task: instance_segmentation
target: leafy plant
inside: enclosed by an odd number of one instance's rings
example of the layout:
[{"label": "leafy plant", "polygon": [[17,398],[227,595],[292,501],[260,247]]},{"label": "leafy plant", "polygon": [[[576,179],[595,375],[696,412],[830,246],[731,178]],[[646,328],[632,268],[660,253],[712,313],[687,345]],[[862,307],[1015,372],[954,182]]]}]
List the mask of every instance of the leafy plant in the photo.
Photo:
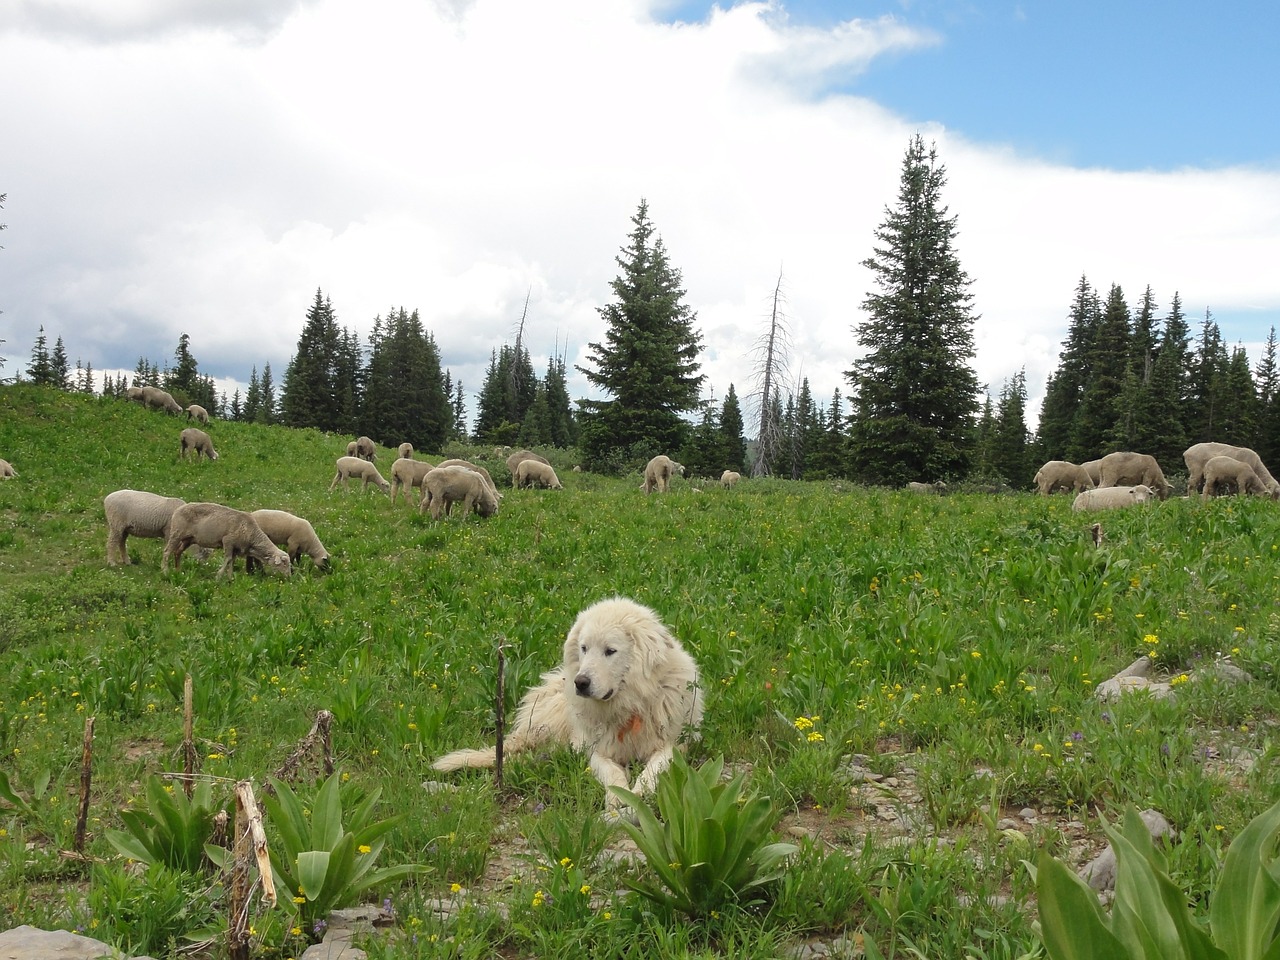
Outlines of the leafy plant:
[{"label": "leafy plant", "polygon": [[121,818],[125,825],[125,830],[106,830],[106,840],[119,852],[132,859],[149,865],[158,863],[170,868],[195,874],[211,863],[205,851],[212,832],[214,820],[221,808],[214,802],[211,782],[207,780],[197,781],[190,799],[180,786],[162,783],[162,778],[154,776],[147,781],[146,792],[148,809],[122,810]]},{"label": "leafy plant", "polygon": [[[402,819],[401,815],[374,821],[374,809],[382,790],[377,787],[366,796],[350,795],[345,823],[341,773],[335,772],[323,782],[308,808],[285,782],[270,780],[276,795],[265,795],[262,800],[279,840],[270,847],[272,867],[279,881],[292,895],[280,897],[283,904],[292,907],[304,932],[314,935],[320,922],[334,909],[354,905],[363,891],[377,885],[425,872],[426,867],[412,863],[374,869],[384,845],[384,837]],[[349,788],[347,794],[355,794],[355,788]]]},{"label": "leafy plant", "polygon": [[765,885],[782,875],[783,861],[799,849],[792,843],[766,843],[778,815],[770,798],[757,795],[743,796],[745,777],[740,774],[727,781],[722,780],[723,757],[717,757],[694,770],[677,752],[670,767],[659,779],[655,800],[664,821],[660,821],[636,794],[621,788],[609,788],[632,806],[639,820],[639,826],[624,821],[620,825],[637,844],[662,886],[639,880],[626,879],[627,886],[651,900],[694,917],[705,916],[731,902],[749,903],[763,898]]},{"label": "leafy plant", "polygon": [[[11,782],[7,772],[0,770],[0,798],[8,802],[25,818],[29,820],[38,819],[39,811],[34,803],[23,798],[17,791]],[[31,792],[33,801],[39,802],[47,795],[52,775],[51,769],[46,767],[37,777],[33,783]]]},{"label": "leafy plant", "polygon": [[216,898],[209,895],[207,879],[157,863],[150,864],[144,873],[137,873],[111,863],[94,865],[87,902],[91,918],[87,929],[95,938],[108,942],[132,955],[171,956],[178,940],[201,939],[212,935],[218,921],[215,908]]},{"label": "leafy plant", "polygon": [[1098,958],[1121,960],[1270,960],[1280,954],[1277,926],[1280,920],[1280,864],[1275,853],[1280,833],[1280,802],[1250,822],[1229,846],[1210,903],[1207,929],[1190,911],[1185,895],[1170,878],[1166,858],[1156,847],[1136,810],[1128,809],[1120,829],[1103,824],[1117,856],[1116,893],[1110,916],[1103,911],[1093,890],[1061,862],[1042,851],[1035,872],[1042,936],[1051,960]]}]

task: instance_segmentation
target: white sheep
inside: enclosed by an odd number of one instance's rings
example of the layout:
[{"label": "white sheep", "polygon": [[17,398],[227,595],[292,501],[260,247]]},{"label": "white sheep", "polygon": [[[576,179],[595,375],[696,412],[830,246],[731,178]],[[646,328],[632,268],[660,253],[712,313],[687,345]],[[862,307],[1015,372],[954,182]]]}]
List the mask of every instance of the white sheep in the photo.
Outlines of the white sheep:
[{"label": "white sheep", "polygon": [[1201,475],[1203,488],[1202,499],[1207,501],[1225,485],[1232,485],[1240,495],[1253,494],[1273,496],[1273,493],[1251,465],[1230,455],[1220,455],[1209,458],[1203,465]]},{"label": "white sheep", "polygon": [[456,458],[442,461],[436,466],[441,467],[459,466],[468,469],[481,475],[490,490],[494,493],[495,497],[500,498],[495,484],[486,468],[465,460]]},{"label": "white sheep", "polygon": [[348,489],[348,478],[354,476],[362,479],[361,488],[362,492],[371,482],[385,493],[390,493],[390,483],[382,476],[371,462],[358,457],[343,456],[337,459],[336,463],[337,471],[329,489],[330,493],[340,480],[343,484],[344,490]]},{"label": "white sheep", "polygon": [[399,445],[398,452],[399,458],[406,459],[411,459],[414,453],[414,449],[412,444],[408,442],[404,442]]},{"label": "white sheep", "polygon": [[735,486],[741,478],[739,472],[725,469],[720,479],[722,488],[729,489]]},{"label": "white sheep", "polygon": [[[330,555],[316,534],[312,524],[305,519],[285,511],[273,509],[258,509],[249,514],[272,542],[285,550],[291,562],[297,563],[303,554],[308,555],[317,567],[324,569],[329,565]],[[247,567],[252,570],[257,564],[257,559],[251,558],[246,561]]]},{"label": "white sheep", "polygon": [[205,432],[196,427],[182,429],[181,436],[181,459],[186,460],[189,452],[194,452],[198,461],[203,456],[216,461],[219,457],[213,446],[210,436]]},{"label": "white sheep", "polygon": [[250,514],[221,504],[206,502],[181,504],[172,514],[161,564],[161,570],[179,569],[184,550],[193,545],[224,550],[224,560],[217,575],[233,578],[235,559],[239,557],[252,558],[273,572],[288,577],[291,572],[289,555],[275,545]]},{"label": "white sheep", "polygon": [[125,399],[139,403],[143,403],[143,389],[138,386],[128,386],[125,391]]},{"label": "white sheep", "polygon": [[161,409],[173,415],[179,415],[183,413],[183,408],[177,402],[170,393],[158,387],[152,386],[141,387],[140,399],[144,406],[150,409]]},{"label": "white sheep", "polygon": [[6,460],[0,458],[0,479],[18,478],[18,475],[11,464]]},{"label": "white sheep", "polygon": [[911,492],[925,494],[941,494],[945,492],[947,488],[946,482],[940,481],[936,481],[931,483],[916,481],[907,482],[906,489]]},{"label": "white sheep", "polygon": [[1130,486],[1116,486],[1102,487],[1083,491],[1073,500],[1072,509],[1077,512],[1123,508],[1143,503],[1158,495],[1156,491],[1144,484]]},{"label": "white sheep", "polygon": [[1268,494],[1274,498],[1280,498],[1280,485],[1271,474],[1256,452],[1250,448],[1231,445],[1219,442],[1205,442],[1192,445],[1184,453],[1184,460],[1188,470],[1187,492],[1193,493],[1200,489],[1204,478],[1204,469],[1210,459],[1217,456],[1228,456],[1249,465],[1267,490]]},{"label": "white sheep", "polygon": [[108,530],[106,556],[109,565],[129,564],[126,548],[127,537],[132,535],[137,537],[167,539],[172,514],[186,502],[180,498],[164,497],[153,493],[129,489],[121,489],[108,494],[103,500]]},{"label": "white sheep", "polygon": [[194,403],[186,407],[187,417],[188,421],[193,420],[202,424],[209,424],[209,415],[207,410],[203,406]]},{"label": "white sheep", "polygon": [[554,489],[564,489],[551,465],[530,459],[526,459],[518,464],[514,480],[516,488],[539,487]]},{"label": "white sheep", "polygon": [[671,478],[676,475],[684,476],[685,467],[665,455],[658,455],[651,459],[646,466],[644,473],[644,481],[641,488],[646,494],[656,491],[665,493],[669,490]]},{"label": "white sheep", "polygon": [[[545,458],[527,449],[520,449],[510,454],[505,461],[512,478],[512,486],[519,486],[516,482],[516,472],[520,463],[526,460],[533,460],[544,463],[550,463]],[[499,452],[495,449],[495,455]]]},{"label": "white sheep", "polygon": [[[373,441],[367,436],[360,436],[354,443],[354,455],[360,458],[370,462],[376,461],[376,447]],[[349,444],[348,449],[348,455],[351,455],[352,448]]]},{"label": "white sheep", "polygon": [[401,489],[403,489],[406,502],[412,505],[411,494],[413,488],[417,487],[419,491],[419,501],[425,493],[423,482],[426,475],[435,466],[428,462],[401,457],[394,462],[391,471],[391,502],[394,504]]},{"label": "white sheep", "polygon": [[462,466],[434,467],[426,476],[423,483],[424,495],[420,503],[419,512],[429,509],[433,520],[437,520],[451,512],[452,503],[462,502],[462,517],[469,516],[473,509],[484,517],[494,516],[498,509],[498,498],[496,493],[479,473]]}]

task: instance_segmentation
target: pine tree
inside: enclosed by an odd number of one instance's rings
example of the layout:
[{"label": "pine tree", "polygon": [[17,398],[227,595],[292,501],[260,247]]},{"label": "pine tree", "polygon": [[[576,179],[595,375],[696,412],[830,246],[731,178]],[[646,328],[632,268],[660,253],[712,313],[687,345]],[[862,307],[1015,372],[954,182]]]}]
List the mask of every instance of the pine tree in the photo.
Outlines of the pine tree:
[{"label": "pine tree", "polygon": [[1100,319],[1098,297],[1082,274],[1068,318],[1068,331],[1056,370],[1048,378],[1040,415],[1037,446],[1042,459],[1071,459],[1076,420],[1089,374],[1089,363]]},{"label": "pine tree", "polygon": [[1025,414],[1027,397],[1025,369],[1019,371],[1002,389],[996,409],[991,448],[992,466],[995,474],[1003,479],[1016,490],[1023,490],[1031,485],[1034,473]]},{"label": "pine tree", "polygon": [[729,386],[720,414],[719,423],[724,469],[741,473],[745,469],[746,457],[746,442],[744,436],[744,423],[741,407],[732,382]]},{"label": "pine tree", "polygon": [[862,304],[869,317],[857,326],[857,339],[867,351],[846,374],[852,386],[851,444],[859,480],[895,486],[923,477],[937,479],[965,475],[973,448],[980,386],[969,362],[975,354],[969,278],[962,269],[953,246],[958,226],[940,199],[947,177],[934,147],[927,149],[918,134],[905,152],[897,209],[886,209],[886,221],[876,230],[874,255],[862,263],[874,274],[878,292],[870,293]]},{"label": "pine tree", "polygon": [[1188,439],[1191,443],[1204,442],[1237,442],[1224,440],[1226,433],[1223,427],[1224,406],[1237,401],[1227,393],[1226,384],[1229,359],[1218,325],[1213,320],[1210,312],[1206,310],[1198,346],[1190,364],[1190,393],[1188,407]]},{"label": "pine tree", "polygon": [[698,373],[701,337],[694,327],[696,316],[683,301],[680,272],[670,264],[665,246],[649,220],[647,203],[642,200],[634,217],[629,242],[616,261],[622,272],[610,283],[616,299],[598,310],[607,327],[604,342],[588,343],[590,367],[577,367],[591,383],[614,399],[583,401],[580,422],[580,442],[585,462],[599,468],[620,468],[625,460],[679,448],[685,425],[680,414],[697,409],[704,376]]},{"label": "pine tree", "polygon": [[1251,445],[1266,465],[1280,462],[1280,366],[1277,362],[1277,334],[1274,324],[1270,329],[1262,356],[1254,372],[1258,396],[1257,424]]},{"label": "pine tree", "polygon": [[198,364],[189,349],[190,336],[182,332],[175,353],[175,366],[169,373],[163,385],[166,390],[178,397],[185,398],[190,402],[199,402],[195,399],[199,391],[199,379]]},{"label": "pine tree", "polygon": [[234,392],[229,405],[228,414],[229,419],[236,421],[240,421],[244,419],[243,415],[242,400],[239,388],[237,387]]},{"label": "pine tree", "polygon": [[27,372],[30,382],[37,386],[47,386],[54,385],[54,369],[47,343],[47,337],[41,324],[32,352],[31,359],[28,365]]},{"label": "pine tree", "polygon": [[60,335],[55,342],[55,346],[50,358],[52,379],[52,384],[62,390],[71,390],[71,385],[69,360],[62,339]]},{"label": "pine tree", "polygon": [[365,400],[361,416],[361,432],[388,446],[395,446],[407,440],[420,450],[437,450],[443,445],[454,421],[451,399],[445,390],[445,382],[438,349],[433,337],[424,329],[418,310],[410,312],[402,307],[389,311],[385,321],[376,317],[371,338],[371,351],[364,388]]},{"label": "pine tree", "polygon": [[978,423],[971,475],[975,478],[987,479],[994,477],[995,408],[991,395],[987,391]]},{"label": "pine tree", "polygon": [[1117,432],[1125,427],[1125,410],[1120,406],[1128,369],[1131,337],[1129,310],[1120,285],[1113,284],[1103,307],[1088,350],[1086,374],[1080,404],[1073,422],[1071,438],[1065,459],[1078,463],[1097,458],[1112,450]]},{"label": "pine tree", "polygon": [[844,432],[844,417],[841,391],[836,388],[823,421],[823,432],[818,442],[818,455],[813,476],[817,478],[839,477],[848,475],[847,453],[846,446],[847,439]]},{"label": "pine tree", "polygon": [[1151,404],[1154,409],[1164,413],[1164,426],[1151,448],[1147,450],[1161,464],[1175,464],[1182,461],[1182,453],[1189,446],[1187,424],[1187,399],[1189,395],[1189,372],[1188,354],[1189,328],[1182,314],[1180,296],[1175,292],[1169,314],[1166,318],[1153,363],[1150,387]]},{"label": "pine tree", "polygon": [[259,403],[255,411],[254,421],[259,423],[270,424],[277,422],[277,403],[270,363],[264,365],[259,381]]},{"label": "pine tree", "polygon": [[340,330],[330,300],[318,289],[308,311],[295,353],[286,370],[280,401],[280,418],[285,425],[296,427],[310,426],[322,430],[340,433],[353,432],[360,400],[354,382],[359,366],[358,347],[355,358],[356,370],[352,370],[350,335]]},{"label": "pine tree", "polygon": [[252,369],[244,403],[242,415],[245,422],[257,422],[259,412],[262,402],[262,396],[259,378],[256,365]]},{"label": "pine tree", "polygon": [[1215,436],[1223,438],[1223,442],[1239,446],[1249,446],[1256,431],[1260,413],[1257,391],[1250,369],[1247,352],[1242,345],[1237,344],[1223,373],[1220,409]]}]

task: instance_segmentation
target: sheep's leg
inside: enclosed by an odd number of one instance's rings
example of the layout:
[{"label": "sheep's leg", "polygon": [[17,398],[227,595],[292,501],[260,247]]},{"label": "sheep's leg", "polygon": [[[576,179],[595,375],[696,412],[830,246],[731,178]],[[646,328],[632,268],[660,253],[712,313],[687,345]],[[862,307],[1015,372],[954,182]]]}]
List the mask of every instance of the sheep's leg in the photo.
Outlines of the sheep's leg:
[{"label": "sheep's leg", "polygon": [[475,496],[469,492],[464,498],[463,502],[462,517],[465,518],[469,517],[473,513],[475,502]]},{"label": "sheep's leg", "polygon": [[338,482],[342,477],[342,472],[339,470],[332,481],[328,490],[330,493],[334,489]]},{"label": "sheep's leg", "polygon": [[224,540],[222,546],[224,553],[224,560],[218,572],[218,577],[222,577],[225,574],[229,580],[234,578],[234,564],[236,553],[236,549],[233,543],[228,540]]}]

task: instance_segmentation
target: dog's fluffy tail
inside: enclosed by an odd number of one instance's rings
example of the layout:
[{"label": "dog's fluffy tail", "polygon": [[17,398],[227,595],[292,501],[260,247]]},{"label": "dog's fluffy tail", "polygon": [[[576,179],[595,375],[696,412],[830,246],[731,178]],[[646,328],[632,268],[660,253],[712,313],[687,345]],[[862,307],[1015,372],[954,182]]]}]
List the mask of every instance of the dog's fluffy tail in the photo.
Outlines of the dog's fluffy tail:
[{"label": "dog's fluffy tail", "polygon": [[[435,770],[448,772],[466,768],[490,768],[496,765],[496,747],[491,747],[476,749],[460,749],[449,753],[435,760],[432,765]],[[523,751],[534,745],[530,738],[522,735],[518,735],[505,739],[504,744],[504,757]]]},{"label": "dog's fluffy tail", "polygon": [[[547,741],[571,742],[571,731],[564,707],[563,675],[558,669],[543,675],[543,683],[527,692],[504,741],[504,757],[534,748]],[[435,760],[431,766],[440,771],[452,771],[465,768],[492,768],[496,762],[496,747],[456,750]]]}]

